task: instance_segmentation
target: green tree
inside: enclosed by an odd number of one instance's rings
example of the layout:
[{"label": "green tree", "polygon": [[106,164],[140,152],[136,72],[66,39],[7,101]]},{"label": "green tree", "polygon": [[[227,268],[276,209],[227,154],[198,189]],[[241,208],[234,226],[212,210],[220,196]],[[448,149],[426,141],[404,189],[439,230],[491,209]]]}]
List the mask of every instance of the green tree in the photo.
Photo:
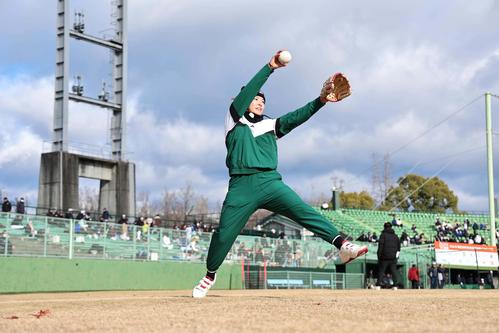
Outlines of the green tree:
[{"label": "green tree", "polygon": [[443,213],[451,209],[455,213],[459,213],[458,206],[458,198],[443,180],[437,177],[433,177],[429,178],[414,174],[409,174],[398,179],[397,185],[390,188],[388,195],[382,203],[380,209],[389,210],[393,208],[398,208],[404,211],[417,210],[438,213]]},{"label": "green tree", "polygon": [[355,192],[340,192],[340,201],[341,207],[347,208],[366,209],[373,209],[375,206],[375,201],[370,194],[366,191],[359,192],[361,193]]}]

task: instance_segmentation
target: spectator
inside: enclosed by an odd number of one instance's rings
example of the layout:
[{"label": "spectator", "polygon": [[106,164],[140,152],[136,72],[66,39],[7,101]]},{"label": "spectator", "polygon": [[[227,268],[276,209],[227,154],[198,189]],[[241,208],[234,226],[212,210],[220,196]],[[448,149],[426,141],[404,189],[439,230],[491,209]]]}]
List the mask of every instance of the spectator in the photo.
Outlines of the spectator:
[{"label": "spectator", "polygon": [[153,223],[153,219],[149,217],[147,218],[146,218],[142,227],[142,233],[144,236],[148,236],[149,235],[149,231]]},{"label": "spectator", "polygon": [[162,247],[167,248],[165,249],[171,250],[173,247],[173,245],[170,238],[167,234],[164,234],[162,240]]},{"label": "spectator", "polygon": [[461,275],[460,272],[457,276],[457,281],[461,288],[464,288],[465,280]]},{"label": "spectator", "polygon": [[386,273],[388,274],[384,275],[382,280],[381,285],[387,287],[387,288],[391,288],[396,287],[396,286],[393,279],[391,274],[390,273]]},{"label": "spectator", "polygon": [[303,260],[304,253],[299,246],[297,246],[294,254],[295,266],[296,267],[301,267],[302,263],[302,258]]},{"label": "spectator", "polygon": [[76,219],[77,220],[81,220],[85,219],[85,210],[79,210],[81,211],[77,214]]},{"label": "spectator", "polygon": [[426,243],[425,234],[423,233],[422,232],[419,236],[420,240],[420,244],[422,244]]},{"label": "spectator", "polygon": [[470,222],[469,219],[465,219],[464,223],[463,224],[463,228],[466,232],[468,230]]},{"label": "spectator", "polygon": [[84,217],[86,216],[84,215],[85,216],[77,221],[76,226],[78,226],[78,231],[76,232],[82,232],[87,233],[88,231],[88,224],[84,221],[86,221]]},{"label": "spectator", "polygon": [[143,225],[144,227],[144,217],[142,216],[138,217],[137,217],[134,223],[134,224],[136,227],[136,240],[141,240],[142,230]]},{"label": "spectator", "polygon": [[162,224],[161,218],[159,214],[156,214],[154,217],[154,221],[153,226],[159,228],[163,225]]},{"label": "spectator", "polygon": [[406,232],[405,230],[401,233],[400,240],[404,247],[407,247],[409,244],[409,236]]},{"label": "spectator", "polygon": [[379,270],[378,275],[378,284],[382,281],[386,270],[388,267],[392,275],[394,286],[398,286],[400,281],[398,278],[397,269],[397,262],[400,252],[400,241],[393,229],[391,224],[388,222],[384,224],[384,229],[381,233],[379,240],[378,249],[377,255],[378,259]]},{"label": "spectator", "polygon": [[129,240],[128,233],[128,219],[126,215],[127,214],[122,214],[122,216],[120,220],[119,219],[118,224],[121,224],[121,233],[120,238],[123,240]]},{"label": "spectator", "polygon": [[4,197],[2,205],[2,212],[7,213],[7,212],[11,212],[12,206],[8,198],[9,197]]},{"label": "spectator", "polygon": [[371,269],[366,277],[366,288],[369,289],[373,289],[376,285],[376,280],[374,276],[374,271],[372,270]]},{"label": "spectator", "polygon": [[198,254],[199,252],[198,246],[199,236],[196,235],[192,237],[190,243],[189,243],[187,252],[189,256],[191,255]]},{"label": "spectator", "polygon": [[192,224],[190,224],[184,228],[185,232],[185,234],[187,242],[190,242],[193,232],[194,231],[193,228]]},{"label": "spectator", "polygon": [[16,213],[19,214],[25,214],[25,202],[23,197],[21,197],[16,203]]},{"label": "spectator", "polygon": [[414,263],[410,269],[409,268],[408,275],[408,279],[411,283],[412,290],[413,289],[419,289],[419,282],[420,280],[419,271],[415,264]]},{"label": "spectator", "polygon": [[29,221],[26,226],[25,228],[25,232],[29,234],[31,238],[35,238],[38,232],[37,231],[34,227],[32,223],[32,221]]},{"label": "spectator", "polygon": [[469,235],[468,242],[468,244],[474,244],[474,236],[473,235]]},{"label": "spectator", "polygon": [[360,236],[355,240],[359,241],[364,242],[368,241],[368,239],[365,233],[366,232],[362,232]]},{"label": "spectator", "polygon": [[438,287],[439,289],[443,289],[445,282],[445,271],[441,264],[439,264],[437,269]]},{"label": "spectator", "polygon": [[64,218],[69,219],[74,219],[73,210],[72,208],[69,208],[67,212],[65,213]]},{"label": "spectator", "polygon": [[108,208],[104,208],[101,216],[101,221],[104,222],[108,222],[111,218],[111,216],[108,210],[106,209]]},{"label": "spectator", "polygon": [[61,210],[56,210],[54,214],[55,217],[59,218],[63,218],[65,217],[65,213]]},{"label": "spectator", "polygon": [[476,236],[474,238],[474,243],[477,244],[482,244],[483,239],[482,238],[480,234],[476,234]]},{"label": "spectator", "polygon": [[430,287],[431,289],[435,289],[437,288],[438,278],[438,271],[435,261],[430,268],[429,266],[427,273],[430,279]]},{"label": "spectator", "polygon": [[415,234],[413,238],[413,243],[416,245],[420,245],[422,244],[420,235],[419,234]]}]

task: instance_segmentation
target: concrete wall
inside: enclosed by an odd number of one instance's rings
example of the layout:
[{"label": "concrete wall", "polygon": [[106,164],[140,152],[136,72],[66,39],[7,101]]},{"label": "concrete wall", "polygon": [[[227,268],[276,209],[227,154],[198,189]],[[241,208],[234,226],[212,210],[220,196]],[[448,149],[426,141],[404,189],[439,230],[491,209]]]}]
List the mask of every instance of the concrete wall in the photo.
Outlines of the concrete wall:
[{"label": "concrete wall", "polygon": [[[48,208],[56,208],[65,210],[72,208],[77,210],[79,206],[79,178],[82,177],[100,180],[99,209],[107,208],[113,216],[124,213],[130,216],[135,216],[135,165],[130,162],[107,160],[63,152],[42,153],[40,168],[38,203],[38,214],[45,214]],[[61,178],[63,179],[62,186],[62,198],[61,195]]]},{"label": "concrete wall", "polygon": [[[0,282],[0,293],[44,292],[65,291],[120,290],[191,290],[206,272],[205,264],[196,263],[112,261],[106,260],[77,260],[42,258],[22,258],[6,257],[0,259],[0,272],[2,272]],[[226,265],[221,266],[217,276],[217,283],[213,289],[242,289],[241,269],[239,265]]]}]

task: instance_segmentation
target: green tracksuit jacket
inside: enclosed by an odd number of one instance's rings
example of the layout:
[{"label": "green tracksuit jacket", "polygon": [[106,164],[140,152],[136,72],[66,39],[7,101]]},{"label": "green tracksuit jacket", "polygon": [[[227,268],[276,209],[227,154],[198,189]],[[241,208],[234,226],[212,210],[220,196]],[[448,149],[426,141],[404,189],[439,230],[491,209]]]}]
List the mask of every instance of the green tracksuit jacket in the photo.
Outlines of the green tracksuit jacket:
[{"label": "green tracksuit jacket", "polygon": [[210,272],[216,271],[223,261],[238,235],[246,223],[251,214],[261,207],[288,217],[327,241],[331,243],[338,233],[333,224],[300,199],[297,194],[283,182],[280,174],[276,171],[278,162],[277,139],[282,137],[307,120],[321,108],[324,104],[317,98],[298,109],[275,119],[270,119],[250,114],[247,110],[250,104],[273,71],[269,66],[265,65],[240,92],[231,105],[226,118],[226,140],[227,155],[226,162],[231,178],[229,182],[229,189],[223,204],[218,231],[214,233],[211,241],[207,259],[207,267]]}]

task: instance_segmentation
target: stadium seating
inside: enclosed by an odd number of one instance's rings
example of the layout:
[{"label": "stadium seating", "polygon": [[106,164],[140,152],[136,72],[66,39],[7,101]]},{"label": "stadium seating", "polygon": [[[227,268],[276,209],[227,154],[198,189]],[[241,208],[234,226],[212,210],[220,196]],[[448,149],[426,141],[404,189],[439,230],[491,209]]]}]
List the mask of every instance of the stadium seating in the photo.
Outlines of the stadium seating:
[{"label": "stadium seating", "polygon": [[[11,214],[0,214],[0,233],[4,240],[0,255],[106,259],[129,260],[157,260],[204,261],[211,237],[210,231],[197,234],[197,250],[193,251],[188,247],[186,232],[172,229],[154,228],[138,240],[134,237],[137,226],[128,226],[128,237],[120,237],[121,225],[91,221],[86,222],[86,227],[76,228],[78,221],[41,216]],[[355,240],[362,232],[380,233],[384,223],[393,219],[393,214],[402,221],[404,228],[393,228],[399,234],[404,230],[411,234],[411,226],[415,224],[419,233],[424,233],[428,242],[433,242],[435,234],[435,221],[437,217],[452,224],[461,223],[466,219],[489,227],[488,215],[468,215],[395,212],[367,210],[345,209],[334,211],[315,208],[331,221],[343,233]],[[303,252],[303,261],[299,264],[308,267],[322,267],[331,264],[331,245],[319,239],[295,240],[284,240],[272,238],[266,238],[264,246],[264,238],[253,236],[239,236],[230,251],[227,259],[239,261],[243,257],[253,262],[258,261],[256,254],[258,249],[263,249],[265,260],[272,265],[296,265],[292,257],[298,248]],[[370,250],[368,257],[375,256],[377,244],[369,244]],[[479,230],[488,243],[491,233],[487,230]],[[171,240],[170,246],[165,246],[162,242],[164,234]],[[36,233],[29,232],[31,224]],[[245,250],[241,250],[243,241]]]},{"label": "stadium seating", "polygon": [[457,223],[462,224],[467,218],[472,224],[475,222],[479,225],[481,224],[486,226],[486,230],[479,230],[479,232],[485,239],[488,244],[490,241],[490,224],[488,215],[454,214],[442,214],[418,212],[400,212],[371,210],[351,209],[343,209],[335,211],[316,208],[322,214],[333,222],[341,231],[355,239],[363,232],[376,232],[378,235],[383,229],[383,223],[392,221],[394,217],[401,220],[403,227],[395,227],[394,229],[399,236],[405,230],[408,234],[412,234],[411,228],[413,224],[416,225],[418,233],[424,233],[427,240],[433,241],[436,235],[435,226],[435,222],[438,218],[443,222],[447,222],[453,225]]}]

